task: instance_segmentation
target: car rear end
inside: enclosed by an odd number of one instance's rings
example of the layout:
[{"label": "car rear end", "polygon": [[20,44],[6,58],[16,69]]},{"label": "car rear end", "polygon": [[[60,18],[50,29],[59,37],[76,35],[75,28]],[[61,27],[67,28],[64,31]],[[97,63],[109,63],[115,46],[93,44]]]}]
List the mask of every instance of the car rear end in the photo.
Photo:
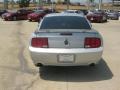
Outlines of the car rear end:
[{"label": "car rear end", "polygon": [[[29,48],[30,54],[34,63],[37,67],[37,65],[56,66],[75,66],[84,65],[97,64],[101,58],[103,50],[103,44],[101,36],[97,31],[91,29],[90,25],[83,15],[81,18],[79,15],[72,16],[71,13],[69,17],[69,15],[65,15],[65,16],[60,14],[56,15],[53,14],[53,16],[51,15],[47,15],[39,25],[39,30],[33,33],[31,38]],[[67,24],[66,22],[67,20]],[[54,21],[55,20],[57,21]],[[74,22],[75,21],[77,22]]]},{"label": "car rear end", "polygon": [[30,15],[29,13],[27,17],[29,21],[37,21],[38,19],[38,15],[34,14],[36,13],[31,13]]},{"label": "car rear end", "polygon": [[12,16],[12,13],[8,13],[10,12],[2,14],[2,19],[7,20],[11,20]]},{"label": "car rear end", "polygon": [[38,21],[44,17],[45,15],[45,14],[44,10],[37,10],[33,13],[27,15],[29,16],[27,16],[29,21]]},{"label": "car rear end", "polygon": [[102,23],[103,22],[107,22],[107,14],[103,11],[89,11],[89,13],[87,15],[87,19],[92,22],[97,22]]},{"label": "car rear end", "polygon": [[102,18],[102,16],[94,15],[96,14],[90,14],[92,15],[87,15],[87,19],[92,22],[101,22]]},{"label": "car rear end", "polygon": [[118,13],[114,12],[110,12],[109,14],[108,12],[108,19],[117,20],[119,19],[119,17]]}]

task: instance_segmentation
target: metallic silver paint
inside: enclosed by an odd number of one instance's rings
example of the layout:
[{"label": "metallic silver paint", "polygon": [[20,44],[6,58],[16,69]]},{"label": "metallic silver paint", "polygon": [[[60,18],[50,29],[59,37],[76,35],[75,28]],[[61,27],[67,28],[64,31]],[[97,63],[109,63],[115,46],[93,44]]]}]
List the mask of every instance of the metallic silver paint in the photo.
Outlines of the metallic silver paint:
[{"label": "metallic silver paint", "polygon": [[[36,37],[46,37],[48,38],[49,48],[36,48],[31,46],[31,39],[30,42],[29,49],[31,57],[34,63],[35,64],[40,63],[44,65],[53,66],[75,66],[84,65],[88,65],[92,63],[93,63],[97,64],[100,60],[102,58],[103,48],[103,43],[102,36],[95,30],[91,28],[90,30],[66,30],[62,29],[58,30],[39,30],[40,26],[42,22],[43,21],[41,21],[38,27],[38,30],[32,34],[31,38]],[[84,39],[87,37],[96,37],[101,39],[101,43],[102,41],[101,47],[97,48],[84,48]],[[74,55],[74,62],[64,63],[58,62],[59,56],[60,55]],[[61,15],[64,16],[79,16],[84,18],[86,17],[75,14],[51,14],[44,17],[52,17]],[[73,34],[69,36],[61,36],[60,33],[63,32],[70,32]],[[90,26],[91,26],[90,22],[88,22]]]}]

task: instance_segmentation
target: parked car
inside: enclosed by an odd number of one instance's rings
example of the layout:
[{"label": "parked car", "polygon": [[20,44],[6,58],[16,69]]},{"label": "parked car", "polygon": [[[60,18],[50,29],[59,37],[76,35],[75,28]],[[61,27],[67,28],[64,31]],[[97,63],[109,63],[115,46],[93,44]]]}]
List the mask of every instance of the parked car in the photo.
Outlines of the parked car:
[{"label": "parked car", "polygon": [[120,18],[120,9],[118,12]]},{"label": "parked car", "polygon": [[40,7],[36,7],[32,9],[34,10],[41,10],[45,9],[41,6]]},{"label": "parked car", "polygon": [[46,15],[40,23],[39,22],[38,29],[34,32],[33,32],[30,40],[29,49],[31,57],[33,61],[36,66],[71,66],[88,65],[92,65],[97,64],[100,60],[102,56],[103,48],[103,41],[101,35],[95,30],[91,27],[91,24],[84,16],[76,14],[57,13],[55,14],[50,14]]},{"label": "parked car", "polygon": [[87,15],[87,19],[92,22],[97,22],[102,23],[103,22],[107,22],[107,15],[104,11],[100,11],[92,10],[94,11],[89,11]]},{"label": "parked car", "polygon": [[107,16],[108,14],[108,19],[117,20],[119,19],[119,13],[114,11],[112,12],[108,12],[108,13]]},{"label": "parked car", "polygon": [[1,15],[8,12],[7,10],[3,9],[1,9],[0,12],[0,18],[1,16]]},{"label": "parked car", "polygon": [[43,11],[45,10],[36,10],[36,11],[30,14],[28,14],[28,20],[31,21],[39,21],[41,17],[42,18],[47,14]]},{"label": "parked car", "polygon": [[16,11],[13,11],[6,13],[3,14],[2,17],[4,20],[15,20],[13,21],[18,20],[26,20],[27,19],[27,15],[33,12],[32,10],[26,9],[20,9]]},{"label": "parked car", "polygon": [[52,10],[48,9],[44,9],[46,10],[35,10],[33,13],[29,14],[28,15],[28,20],[31,21],[38,21],[43,18],[46,14],[52,13]]},{"label": "parked car", "polygon": [[84,14],[85,15],[89,14],[88,13],[88,10],[84,9],[80,9],[80,12],[81,10]]},{"label": "parked car", "polygon": [[73,13],[77,14],[84,15],[84,13],[82,11],[78,10],[66,10],[61,13]]}]

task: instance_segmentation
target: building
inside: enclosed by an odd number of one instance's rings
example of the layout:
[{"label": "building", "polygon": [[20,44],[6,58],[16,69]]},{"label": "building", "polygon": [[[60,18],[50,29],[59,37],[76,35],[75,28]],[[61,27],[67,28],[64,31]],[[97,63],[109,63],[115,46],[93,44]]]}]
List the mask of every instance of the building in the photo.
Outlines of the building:
[{"label": "building", "polygon": [[118,6],[120,6],[120,0],[113,0],[113,5]]}]

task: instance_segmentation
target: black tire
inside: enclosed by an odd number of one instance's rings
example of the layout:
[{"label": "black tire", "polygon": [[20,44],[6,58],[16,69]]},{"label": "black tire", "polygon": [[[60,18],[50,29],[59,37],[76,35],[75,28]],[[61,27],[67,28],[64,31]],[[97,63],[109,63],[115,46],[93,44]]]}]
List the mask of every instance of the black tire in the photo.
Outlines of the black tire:
[{"label": "black tire", "polygon": [[38,63],[34,65],[37,67],[42,67],[44,66],[40,63]]},{"label": "black tire", "polygon": [[97,66],[96,65],[95,63],[92,63],[88,66],[93,67]]},{"label": "black tire", "polygon": [[98,23],[102,23],[103,22],[102,18]]},{"label": "black tire", "polygon": [[33,20],[29,19],[28,21],[31,22]]},{"label": "black tire", "polygon": [[106,20],[103,22],[107,22],[107,18]]},{"label": "black tire", "polygon": [[6,21],[5,17],[4,19],[3,17],[3,21]]},{"label": "black tire", "polygon": [[17,19],[17,17],[15,16],[13,16],[13,21],[16,21]]}]

